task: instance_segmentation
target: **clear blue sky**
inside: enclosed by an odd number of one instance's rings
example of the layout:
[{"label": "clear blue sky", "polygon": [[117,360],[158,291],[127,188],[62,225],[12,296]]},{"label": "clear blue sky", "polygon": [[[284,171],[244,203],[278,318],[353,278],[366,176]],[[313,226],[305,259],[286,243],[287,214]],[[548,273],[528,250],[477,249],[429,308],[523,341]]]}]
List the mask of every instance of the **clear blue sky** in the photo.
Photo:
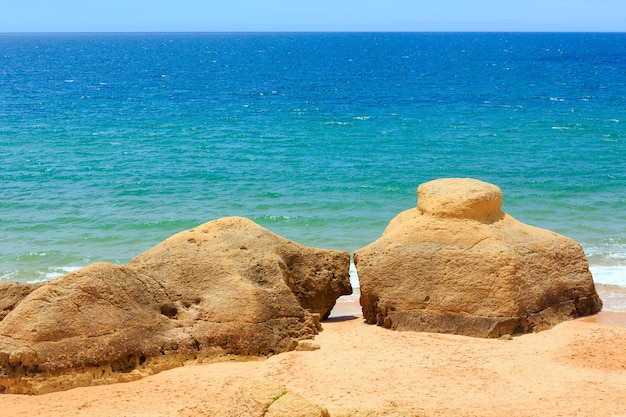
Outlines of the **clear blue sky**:
[{"label": "clear blue sky", "polygon": [[424,31],[626,31],[626,0],[313,0],[0,0],[0,32],[159,31]]}]

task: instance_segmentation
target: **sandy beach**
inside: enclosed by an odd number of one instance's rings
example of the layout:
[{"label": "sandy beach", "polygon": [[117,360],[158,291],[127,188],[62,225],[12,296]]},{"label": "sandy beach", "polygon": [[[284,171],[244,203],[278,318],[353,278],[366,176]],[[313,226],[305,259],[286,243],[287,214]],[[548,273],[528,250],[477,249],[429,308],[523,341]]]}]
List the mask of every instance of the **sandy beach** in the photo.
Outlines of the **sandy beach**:
[{"label": "sandy beach", "polygon": [[0,396],[0,416],[212,416],[228,403],[230,396],[245,380],[268,379],[284,384],[289,389],[327,408],[331,415],[355,408],[368,409],[415,407],[425,416],[613,416],[626,416],[626,356],[622,353],[626,342],[626,313],[601,313],[594,317],[565,322],[546,332],[516,336],[509,340],[475,338],[440,334],[391,331],[364,323],[357,302],[339,302],[329,320],[323,323],[324,330],[314,339],[321,349],[310,351],[294,351],[259,360],[205,364],[192,364],[129,383],[76,389],[37,396],[7,395]]}]

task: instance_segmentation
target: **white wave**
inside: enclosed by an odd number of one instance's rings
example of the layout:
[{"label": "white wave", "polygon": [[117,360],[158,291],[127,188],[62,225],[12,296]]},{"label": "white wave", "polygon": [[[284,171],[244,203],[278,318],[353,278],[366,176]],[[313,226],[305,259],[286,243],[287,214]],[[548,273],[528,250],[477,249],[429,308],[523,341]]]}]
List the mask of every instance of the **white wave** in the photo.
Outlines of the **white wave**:
[{"label": "white wave", "polygon": [[593,245],[585,246],[584,249],[586,255],[592,268],[606,268],[621,267],[626,268],[626,243],[621,239],[609,239],[602,243]]},{"label": "white wave", "polygon": [[288,220],[298,219],[299,217],[300,216],[280,215],[266,215],[262,218],[273,221]]},{"label": "white wave", "polygon": [[350,264],[349,272],[350,276],[350,281],[353,288],[360,288],[360,286],[357,271],[354,263],[351,259]]},{"label": "white wave", "polygon": [[353,293],[350,295],[346,295],[342,296],[337,299],[337,303],[359,303],[360,301],[360,289],[358,288],[353,288]]},{"label": "white wave", "polygon": [[598,284],[609,285],[615,285],[619,286],[626,287],[626,266],[591,266],[590,269],[594,278],[594,282]]},{"label": "white wave", "polygon": [[1,274],[0,275],[0,282],[5,281],[14,281],[15,271],[7,271]]},{"label": "white wave", "polygon": [[81,267],[77,266],[68,266],[64,267],[49,268],[49,271],[43,273],[41,277],[37,279],[29,281],[30,282],[42,282],[52,280],[67,274],[74,271],[81,269]]},{"label": "white wave", "polygon": [[596,288],[598,293],[603,303],[602,311],[611,311],[626,312],[626,288],[618,286],[597,284]]}]

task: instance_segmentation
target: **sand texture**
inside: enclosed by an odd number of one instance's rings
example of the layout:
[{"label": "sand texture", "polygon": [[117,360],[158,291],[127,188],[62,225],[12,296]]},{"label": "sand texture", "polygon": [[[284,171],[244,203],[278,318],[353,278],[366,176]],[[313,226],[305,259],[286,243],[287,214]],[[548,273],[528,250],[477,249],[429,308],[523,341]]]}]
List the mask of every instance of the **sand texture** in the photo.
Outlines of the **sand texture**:
[{"label": "sand texture", "polygon": [[246,381],[253,379],[268,379],[284,385],[290,390],[328,409],[331,415],[350,415],[349,409],[417,409],[423,416],[589,416],[608,417],[626,416],[626,327],[626,315],[622,313],[603,313],[598,317],[564,322],[547,331],[513,337],[509,340],[476,338],[442,334],[392,331],[365,323],[354,305],[340,302],[314,342],[320,346],[318,350],[288,352],[260,360],[189,365],[128,383],[82,388],[36,396],[0,395],[0,416],[213,416],[227,405],[234,392]]}]

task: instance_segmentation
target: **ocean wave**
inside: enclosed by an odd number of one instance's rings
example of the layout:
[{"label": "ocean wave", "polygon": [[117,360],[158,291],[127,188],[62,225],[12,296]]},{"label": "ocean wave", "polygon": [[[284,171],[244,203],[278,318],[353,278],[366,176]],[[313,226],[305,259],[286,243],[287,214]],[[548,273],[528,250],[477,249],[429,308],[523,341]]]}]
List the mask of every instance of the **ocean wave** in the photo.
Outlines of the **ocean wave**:
[{"label": "ocean wave", "polygon": [[67,274],[74,271],[81,269],[81,267],[79,266],[68,266],[64,267],[50,268],[50,270],[44,273],[42,281],[45,281],[49,280],[54,279]]},{"label": "ocean wave", "polygon": [[626,288],[622,286],[598,284],[596,287],[598,293],[603,303],[602,311],[620,311],[622,312],[626,311]]},{"label": "ocean wave", "polygon": [[292,215],[265,215],[261,217],[261,220],[265,220],[273,222],[280,221],[288,221],[298,219],[300,218],[300,216]]},{"label": "ocean wave", "polygon": [[626,288],[626,266],[591,266],[590,269],[594,279],[594,282],[598,284],[609,285],[621,286]]},{"label": "ocean wave", "polygon": [[50,267],[42,269],[32,270],[25,269],[23,270],[11,270],[3,271],[0,275],[0,282],[13,281],[31,283],[36,283],[49,281],[60,277],[74,271],[81,269],[83,266],[60,266],[56,267]]},{"label": "ocean wave", "polygon": [[601,242],[587,245],[583,244],[585,253],[588,258],[591,265],[599,267],[615,267],[626,266],[626,240],[619,238],[612,238]]},{"label": "ocean wave", "polygon": [[338,121],[331,121],[323,123],[326,125],[339,125],[341,126],[346,125],[350,125],[349,123]]}]

